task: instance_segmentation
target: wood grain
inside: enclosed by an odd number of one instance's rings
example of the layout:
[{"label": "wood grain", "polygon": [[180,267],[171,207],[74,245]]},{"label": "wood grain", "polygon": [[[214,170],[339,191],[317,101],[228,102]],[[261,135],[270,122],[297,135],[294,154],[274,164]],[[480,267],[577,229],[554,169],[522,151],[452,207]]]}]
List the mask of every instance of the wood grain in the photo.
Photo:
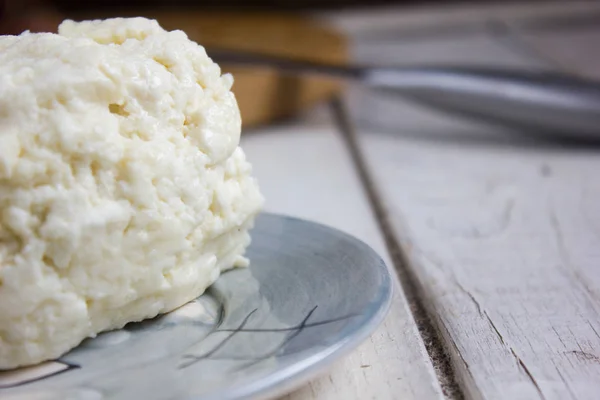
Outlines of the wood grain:
[{"label": "wood grain", "polygon": [[597,268],[600,258],[600,215],[597,205],[600,198],[600,189],[594,171],[600,164],[595,152],[507,148],[427,143],[372,135],[364,144],[372,173],[390,213],[396,233],[418,279],[441,331],[452,351],[465,388],[471,398],[490,398],[593,399],[600,393],[600,318],[600,275]]},{"label": "wood grain", "polygon": [[[387,104],[388,123],[382,129],[373,123],[361,124],[360,149],[398,241],[408,261],[407,267],[416,280],[423,298],[451,354],[458,377],[467,397],[476,399],[597,399],[600,393],[600,221],[600,187],[595,172],[600,166],[597,148],[555,146],[529,138],[522,132],[516,137],[491,126],[473,125],[457,119],[443,118],[392,99],[378,98],[379,105]],[[451,39],[439,38],[438,43],[399,40],[379,50],[371,42],[368,49],[355,49],[356,55],[365,52],[381,62],[394,62],[400,55],[414,54],[413,58],[403,57],[403,62],[418,62],[426,58],[431,62],[470,60],[477,64],[539,66],[544,60],[522,51],[482,30],[480,34],[455,39],[451,47],[439,45]],[[402,53],[393,50],[394,46],[412,50]]]},{"label": "wood grain", "polygon": [[[380,233],[347,151],[338,133],[321,119],[321,126],[289,126],[264,130],[244,136],[242,142],[267,200],[267,210],[288,214],[324,223],[352,234],[370,245],[390,262]],[[290,400],[321,399],[376,399],[380,400],[407,399],[442,399],[441,390],[401,289],[396,285],[392,307],[383,325],[364,343],[350,355],[336,363],[329,373],[321,378],[314,380],[285,398]]]}]

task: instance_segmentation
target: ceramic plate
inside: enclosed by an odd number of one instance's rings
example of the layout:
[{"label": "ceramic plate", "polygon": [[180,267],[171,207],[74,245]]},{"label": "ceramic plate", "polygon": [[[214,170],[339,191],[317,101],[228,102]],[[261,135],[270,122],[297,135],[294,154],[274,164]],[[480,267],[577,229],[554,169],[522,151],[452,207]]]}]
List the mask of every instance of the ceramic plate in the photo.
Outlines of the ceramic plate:
[{"label": "ceramic plate", "polygon": [[356,346],[371,333],[383,319],[391,300],[391,281],[389,272],[380,257],[365,244],[341,232],[314,223],[276,215],[264,214],[259,217],[252,233],[253,241],[248,251],[251,267],[225,272],[203,296],[173,312],[144,322],[128,324],[124,329],[105,333],[88,340],[60,359],[34,367],[0,374],[0,396],[3,400],[26,399],[30,400],[163,399],[231,399],[267,397],[282,394],[323,370],[330,363]]}]

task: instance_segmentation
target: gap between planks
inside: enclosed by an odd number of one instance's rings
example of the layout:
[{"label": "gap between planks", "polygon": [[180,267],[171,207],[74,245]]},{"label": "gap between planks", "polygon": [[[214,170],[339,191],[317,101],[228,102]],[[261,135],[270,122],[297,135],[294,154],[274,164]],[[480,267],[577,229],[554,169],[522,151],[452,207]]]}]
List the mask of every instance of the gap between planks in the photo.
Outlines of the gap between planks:
[{"label": "gap between planks", "polygon": [[356,139],[356,131],[342,100],[338,97],[331,101],[330,105],[334,116],[336,125],[340,131],[345,144],[354,163],[359,179],[362,184],[383,236],[394,267],[398,274],[401,286],[435,372],[445,397],[451,400],[461,400],[465,397],[456,379],[456,375],[448,352],[445,347],[441,334],[435,327],[427,311],[424,296],[414,272],[408,267],[408,261],[398,243],[397,238],[387,218],[386,212],[368,172]]}]

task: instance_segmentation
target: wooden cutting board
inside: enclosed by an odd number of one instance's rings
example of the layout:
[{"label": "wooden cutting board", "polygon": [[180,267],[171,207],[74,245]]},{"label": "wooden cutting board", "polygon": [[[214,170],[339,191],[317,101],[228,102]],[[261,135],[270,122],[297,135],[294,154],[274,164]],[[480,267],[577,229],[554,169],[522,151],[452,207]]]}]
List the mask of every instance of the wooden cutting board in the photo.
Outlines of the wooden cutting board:
[{"label": "wooden cutting board", "polygon": [[[233,50],[253,51],[271,55],[277,55],[331,63],[344,63],[347,59],[347,50],[345,38],[334,30],[316,22],[307,17],[285,14],[204,12],[198,11],[147,11],[119,12],[119,16],[142,16],[156,19],[167,30],[180,29],[186,32],[190,38],[207,47],[217,47]],[[319,77],[297,77],[283,76],[275,71],[257,68],[233,68],[222,64],[223,71],[232,73],[235,80],[233,89],[240,107],[244,127],[257,126],[292,115],[319,102],[329,99],[341,90],[341,82]],[[68,15],[75,20],[112,17],[109,13],[89,12]]]}]

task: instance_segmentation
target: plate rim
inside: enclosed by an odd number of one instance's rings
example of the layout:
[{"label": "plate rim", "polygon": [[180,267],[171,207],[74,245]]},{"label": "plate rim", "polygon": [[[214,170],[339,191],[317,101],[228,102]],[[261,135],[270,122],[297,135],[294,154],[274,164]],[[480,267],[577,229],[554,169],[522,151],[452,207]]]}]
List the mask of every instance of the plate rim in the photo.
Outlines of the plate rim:
[{"label": "plate rim", "polygon": [[382,324],[390,309],[395,289],[392,280],[392,273],[380,254],[364,241],[350,234],[339,229],[317,221],[279,213],[267,212],[261,212],[256,218],[283,219],[306,225],[311,225],[341,237],[363,248],[374,256],[377,261],[377,270],[382,279],[379,291],[375,303],[381,305],[367,315],[362,324],[353,332],[345,337],[343,341],[328,346],[308,359],[304,359],[268,375],[269,379],[262,378],[255,382],[238,387],[203,395],[193,396],[189,400],[230,400],[266,398],[272,398],[288,394],[302,385],[328,371],[333,363],[348,355],[359,346]]}]

